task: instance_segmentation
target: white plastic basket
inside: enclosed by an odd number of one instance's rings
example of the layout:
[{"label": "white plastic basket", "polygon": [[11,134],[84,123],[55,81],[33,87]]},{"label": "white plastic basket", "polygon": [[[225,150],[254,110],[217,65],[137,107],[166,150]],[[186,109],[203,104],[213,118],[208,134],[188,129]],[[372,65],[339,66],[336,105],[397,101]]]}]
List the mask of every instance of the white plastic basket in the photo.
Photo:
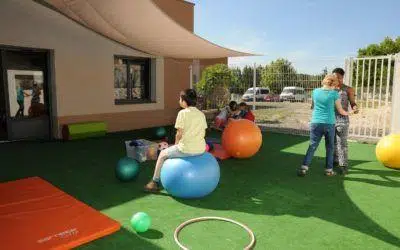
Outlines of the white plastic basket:
[{"label": "white plastic basket", "polygon": [[136,146],[130,146],[131,141],[125,141],[126,153],[127,157],[133,158],[139,162],[144,162],[148,160],[157,160],[157,158],[158,144],[154,142],[143,139],[137,139],[138,142],[143,144],[144,145]]}]

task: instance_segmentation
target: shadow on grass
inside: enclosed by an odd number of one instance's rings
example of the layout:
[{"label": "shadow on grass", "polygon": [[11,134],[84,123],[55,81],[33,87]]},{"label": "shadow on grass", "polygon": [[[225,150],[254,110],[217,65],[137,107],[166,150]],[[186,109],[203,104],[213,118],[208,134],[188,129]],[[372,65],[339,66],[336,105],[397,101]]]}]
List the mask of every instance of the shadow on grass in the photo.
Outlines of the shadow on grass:
[{"label": "shadow on grass", "polygon": [[[297,137],[280,134],[269,134],[264,137],[264,144],[259,154],[249,160],[226,160],[221,163],[221,178],[219,187],[213,194],[201,200],[178,200],[188,206],[218,210],[232,210],[254,214],[283,215],[287,214],[300,217],[316,217],[366,234],[396,246],[400,246],[400,240],[369,218],[354,204],[344,189],[344,179],[394,187],[399,187],[399,183],[390,179],[390,175],[398,176],[397,172],[360,169],[356,166],[367,161],[350,161],[351,166],[355,166],[352,171],[363,171],[367,174],[386,176],[390,180],[374,181],[350,177],[323,177],[324,158],[315,157],[309,175],[304,178],[296,177],[295,171],[304,156],[282,151],[287,148],[307,141],[307,137]],[[144,131],[138,131],[134,133],[110,135],[104,138],[67,142],[27,143],[0,144],[0,155],[2,170],[0,178],[1,182],[32,176],[40,176],[78,199],[99,210],[110,208],[147,195],[142,192],[142,188],[152,174],[154,162],[141,163],[142,171],[135,182],[121,183],[114,177],[114,168],[119,158],[125,155],[124,140],[147,137]],[[137,236],[123,229],[119,232],[106,238],[111,240],[98,240],[83,248],[124,249],[143,246],[143,249],[160,249]],[[148,239],[162,237],[162,233],[149,231]],[[217,137],[218,133],[212,133],[210,137]]]},{"label": "shadow on grass", "polygon": [[[369,179],[337,176],[332,178],[324,176],[325,157],[314,157],[312,167],[306,177],[302,178],[296,176],[296,169],[303,160],[303,156],[280,151],[288,147],[307,141],[307,138],[273,134],[264,138],[263,150],[256,156],[251,159],[245,160],[232,159],[221,162],[221,180],[218,189],[211,195],[202,200],[177,200],[180,202],[190,206],[216,210],[233,210],[252,214],[283,215],[287,214],[299,217],[316,217],[366,234],[396,246],[400,246],[400,239],[383,228],[368,217],[356,206],[348,195],[344,187],[344,181],[356,181],[391,187],[400,187],[400,183],[391,179],[390,176],[400,177],[400,173],[393,171],[366,170],[355,167],[351,171],[362,172],[369,175],[377,175],[383,177],[389,177],[387,181],[376,181]],[[367,161],[349,161],[350,166],[357,166]]]},{"label": "shadow on grass", "polygon": [[[84,245],[77,248],[76,249],[86,250],[103,249],[111,250],[128,249],[156,250],[164,249],[151,243],[142,238],[148,238],[141,235],[138,235],[127,230],[122,228],[118,232],[103,238],[96,240]],[[154,234],[158,236],[160,232],[156,231],[159,232]],[[150,232],[151,235],[155,233]],[[152,240],[153,238],[148,237]],[[153,239],[158,239],[157,237]],[[162,238],[162,232],[161,235]]]},{"label": "shadow on grass", "polygon": [[157,230],[153,229],[149,229],[149,230],[143,233],[140,233],[139,236],[144,238],[151,239],[160,239],[164,237],[164,234],[161,232]]},{"label": "shadow on grass", "polygon": [[[48,142],[20,142],[0,144],[0,156],[2,170],[0,174],[0,182],[9,181],[34,176],[38,176],[46,180],[77,199],[96,209],[101,210],[122,204],[145,195],[142,191],[143,184],[151,174],[153,162],[141,164],[142,171],[134,182],[121,183],[115,178],[114,170],[118,160],[125,155],[125,146],[124,141],[139,138],[148,138],[152,131],[143,130],[132,133],[122,133],[109,135],[103,138],[95,138],[77,141],[62,142],[58,141]],[[163,249],[147,241],[146,239],[160,239],[164,234],[154,229],[139,235],[122,228],[118,232],[80,247],[82,249]]]},{"label": "shadow on grass", "polygon": [[381,180],[372,179],[368,178],[356,177],[346,176],[345,180],[347,181],[351,181],[362,182],[374,185],[389,187],[394,188],[399,188],[400,186],[400,181],[399,181],[391,178],[399,178],[399,180],[400,180],[400,171],[384,170],[375,170],[365,169],[355,168],[357,167],[353,168],[352,169],[353,172],[358,175],[377,176],[381,178]]},{"label": "shadow on grass", "polygon": [[114,173],[115,167],[119,159],[125,156],[126,153],[124,141],[136,138],[148,138],[148,132],[144,131],[137,131],[134,133],[122,133],[109,135],[103,138],[95,138],[77,141],[61,142],[57,141],[51,142],[19,142],[4,144],[0,144],[0,155],[2,170],[0,177],[0,182],[9,181],[34,176],[38,176],[44,179],[80,200],[93,207],[99,210],[103,210],[146,195],[142,190],[143,185],[148,179],[154,166],[154,162],[149,162],[141,163],[141,172],[135,181],[123,183],[117,180]]}]

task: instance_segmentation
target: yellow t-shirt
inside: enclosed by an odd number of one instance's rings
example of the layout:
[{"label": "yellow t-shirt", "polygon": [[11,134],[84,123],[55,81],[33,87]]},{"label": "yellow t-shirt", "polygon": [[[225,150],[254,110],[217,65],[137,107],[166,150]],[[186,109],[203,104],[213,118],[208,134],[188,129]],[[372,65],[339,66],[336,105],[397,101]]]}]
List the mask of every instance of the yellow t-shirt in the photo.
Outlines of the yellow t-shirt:
[{"label": "yellow t-shirt", "polygon": [[191,154],[200,154],[205,152],[206,143],[205,140],[205,131],[207,127],[206,119],[204,114],[199,110],[195,107],[189,107],[179,111],[176,121],[175,126],[176,129],[181,128],[183,131],[182,137],[178,144],[178,148],[181,152]]}]

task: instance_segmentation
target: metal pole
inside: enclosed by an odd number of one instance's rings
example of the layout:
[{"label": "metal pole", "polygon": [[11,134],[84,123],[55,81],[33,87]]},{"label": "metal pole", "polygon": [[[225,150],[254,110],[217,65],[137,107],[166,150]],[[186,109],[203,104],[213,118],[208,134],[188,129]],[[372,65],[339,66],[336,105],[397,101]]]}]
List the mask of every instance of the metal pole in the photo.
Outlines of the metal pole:
[{"label": "metal pole", "polygon": [[392,103],[392,107],[391,128],[391,133],[400,133],[400,53],[395,56],[394,72],[393,79],[393,84]]},{"label": "metal pole", "polygon": [[389,131],[388,132],[386,128],[387,122],[387,114],[389,110],[389,104],[388,106],[390,91],[390,82],[391,70],[392,56],[390,56],[388,60],[388,64],[387,77],[386,85],[385,104],[384,114],[383,127],[383,132],[382,136],[386,136]]},{"label": "metal pole", "polygon": [[348,86],[351,86],[350,76],[352,75],[351,71],[350,67],[351,69],[352,58],[346,58],[345,61],[345,69],[344,84]]},{"label": "metal pole", "polygon": [[[378,106],[378,110],[380,110],[382,106],[381,102],[382,97],[382,93],[383,75],[384,63],[385,59],[381,59],[381,65],[380,82],[379,93]],[[379,130],[381,122],[382,116],[382,112],[379,112],[379,116],[377,120],[376,135],[374,136],[379,137]]]},{"label": "metal pole", "polygon": [[256,103],[256,63],[254,63],[253,78],[253,110],[255,110],[256,106],[255,101]]},{"label": "metal pole", "polygon": [[[374,59],[374,81],[372,98],[372,110],[376,109],[375,108],[375,103],[376,87],[377,75],[377,71],[378,59]],[[376,125],[379,119],[378,120],[378,116],[374,115],[376,116],[372,126],[370,130],[370,134],[368,135],[371,137],[373,137],[373,129],[377,130]]]}]

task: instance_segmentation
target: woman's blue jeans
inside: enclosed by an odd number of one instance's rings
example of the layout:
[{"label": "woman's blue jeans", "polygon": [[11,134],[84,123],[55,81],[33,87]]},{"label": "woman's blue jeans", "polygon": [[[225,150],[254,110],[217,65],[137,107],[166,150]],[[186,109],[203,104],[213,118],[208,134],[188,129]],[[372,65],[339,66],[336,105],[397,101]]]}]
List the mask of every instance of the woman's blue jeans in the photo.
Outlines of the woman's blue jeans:
[{"label": "woman's blue jeans", "polygon": [[317,148],[323,136],[325,137],[326,155],[326,169],[333,169],[334,153],[335,124],[313,123],[312,122],[310,130],[310,144],[303,162],[303,166],[310,166],[312,159]]}]

